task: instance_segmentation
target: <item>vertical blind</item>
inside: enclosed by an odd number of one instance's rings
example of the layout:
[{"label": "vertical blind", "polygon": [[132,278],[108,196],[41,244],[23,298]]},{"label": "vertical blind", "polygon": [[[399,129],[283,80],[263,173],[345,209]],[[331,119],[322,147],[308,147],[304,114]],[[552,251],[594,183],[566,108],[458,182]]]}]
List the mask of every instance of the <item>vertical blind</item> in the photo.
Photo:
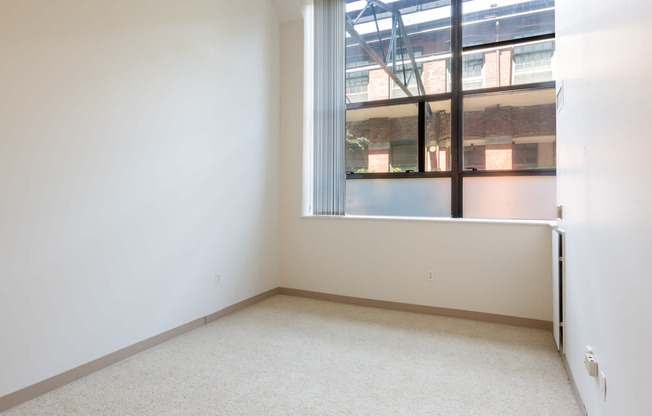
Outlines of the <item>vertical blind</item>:
[{"label": "vertical blind", "polygon": [[313,153],[314,157],[313,174],[313,215],[345,215],[345,188],[346,184],[345,161],[345,10],[345,0],[314,0],[314,87],[314,142]]}]

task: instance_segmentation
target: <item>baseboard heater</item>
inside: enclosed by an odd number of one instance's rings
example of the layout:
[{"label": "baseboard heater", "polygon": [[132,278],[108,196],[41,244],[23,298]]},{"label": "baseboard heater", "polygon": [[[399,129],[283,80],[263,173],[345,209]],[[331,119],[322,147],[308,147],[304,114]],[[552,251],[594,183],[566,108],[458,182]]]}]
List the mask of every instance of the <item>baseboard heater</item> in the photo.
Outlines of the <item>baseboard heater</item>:
[{"label": "baseboard heater", "polygon": [[565,342],[566,338],[565,327],[565,231],[555,228],[552,232],[552,265],[553,311],[553,334],[558,349],[563,355],[565,352]]}]

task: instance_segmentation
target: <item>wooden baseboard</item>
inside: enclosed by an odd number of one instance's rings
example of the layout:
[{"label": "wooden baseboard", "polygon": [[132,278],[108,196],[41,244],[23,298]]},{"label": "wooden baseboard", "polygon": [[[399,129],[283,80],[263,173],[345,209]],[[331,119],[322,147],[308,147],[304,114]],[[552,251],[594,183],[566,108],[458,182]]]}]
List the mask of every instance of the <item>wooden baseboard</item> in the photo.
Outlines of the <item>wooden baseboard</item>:
[{"label": "wooden baseboard", "polygon": [[467,319],[526,327],[539,329],[552,330],[552,322],[548,321],[526,318],[495,314],[429,306],[378,300],[338,295],[281,287],[278,293],[293,296],[302,297],[335,302],[402,311],[435,315]]},{"label": "wooden baseboard", "polygon": [[275,288],[232,305],[210,315],[192,321],[102,357],[17,391],[4,396],[0,398],[0,412],[4,411],[71,382],[153,347],[229,314],[258,302],[279,293],[279,289]]},{"label": "wooden baseboard", "polygon": [[277,294],[280,292],[279,288],[275,288],[268,291],[244,300],[205,317],[205,323],[209,323],[236,311],[252,305]]},{"label": "wooden baseboard", "polygon": [[582,416],[588,416],[588,414],[580,394],[569,365],[567,358],[565,354],[561,354],[562,361],[568,377],[571,385],[572,390],[578,404]]}]

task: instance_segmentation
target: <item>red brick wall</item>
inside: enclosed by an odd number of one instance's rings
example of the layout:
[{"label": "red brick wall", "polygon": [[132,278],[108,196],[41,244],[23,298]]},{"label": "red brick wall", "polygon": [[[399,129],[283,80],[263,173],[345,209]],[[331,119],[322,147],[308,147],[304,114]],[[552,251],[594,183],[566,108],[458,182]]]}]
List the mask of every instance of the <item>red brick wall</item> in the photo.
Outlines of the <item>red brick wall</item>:
[{"label": "red brick wall", "polygon": [[500,51],[500,64],[499,68],[500,78],[500,86],[506,86],[511,85],[512,81],[512,68],[513,70],[512,61],[512,53],[511,49]]},{"label": "red brick wall", "polygon": [[555,104],[520,107],[513,107],[509,106],[488,108],[481,111],[466,111],[464,114],[464,133],[466,137],[507,136],[513,136],[540,135],[544,134],[549,135],[554,135],[556,131],[556,115]]},{"label": "red brick wall", "polygon": [[[555,111],[555,104],[537,106],[519,107],[505,107],[491,108],[480,111],[470,111],[464,113],[464,133],[466,137],[507,136],[550,135],[556,134]],[[364,121],[349,122],[346,127],[354,137],[367,137],[372,143],[399,140],[417,140],[417,116],[413,117],[389,118],[374,118]],[[435,140],[448,139],[450,135],[450,113],[444,113],[434,112],[432,118],[427,121],[426,134],[426,141],[430,142]]]},{"label": "red brick wall", "polygon": [[369,71],[368,99],[370,101],[381,100],[389,98],[389,77],[385,71],[380,69]]},{"label": "red brick wall", "polygon": [[424,62],[423,65],[423,72],[422,76],[426,94],[437,94],[446,92],[447,82],[447,65],[446,60],[436,60],[438,61]]}]

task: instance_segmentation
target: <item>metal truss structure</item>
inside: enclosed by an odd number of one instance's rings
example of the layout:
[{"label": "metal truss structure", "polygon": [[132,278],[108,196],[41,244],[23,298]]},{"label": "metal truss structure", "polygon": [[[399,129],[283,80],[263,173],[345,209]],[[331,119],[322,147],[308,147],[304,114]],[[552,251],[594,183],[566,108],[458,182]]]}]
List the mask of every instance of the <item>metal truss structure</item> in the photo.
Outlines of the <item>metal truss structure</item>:
[{"label": "metal truss structure", "polygon": [[[354,19],[347,16],[346,29],[350,36],[356,40],[374,62],[380,66],[403,92],[408,96],[414,96],[407,86],[413,78],[415,78],[419,96],[426,94],[422,79],[418,69],[414,53],[403,20],[400,10],[396,7],[379,0],[366,0],[366,5]],[[381,51],[377,51],[356,31],[355,26],[362,16],[366,16],[370,10],[372,14]],[[390,39],[387,54],[382,46],[382,38],[378,20],[378,10],[391,13],[392,22]],[[412,65],[410,70],[406,72],[406,53],[408,63]],[[400,64],[401,70],[396,69]],[[397,51],[401,51],[400,55]]]}]

